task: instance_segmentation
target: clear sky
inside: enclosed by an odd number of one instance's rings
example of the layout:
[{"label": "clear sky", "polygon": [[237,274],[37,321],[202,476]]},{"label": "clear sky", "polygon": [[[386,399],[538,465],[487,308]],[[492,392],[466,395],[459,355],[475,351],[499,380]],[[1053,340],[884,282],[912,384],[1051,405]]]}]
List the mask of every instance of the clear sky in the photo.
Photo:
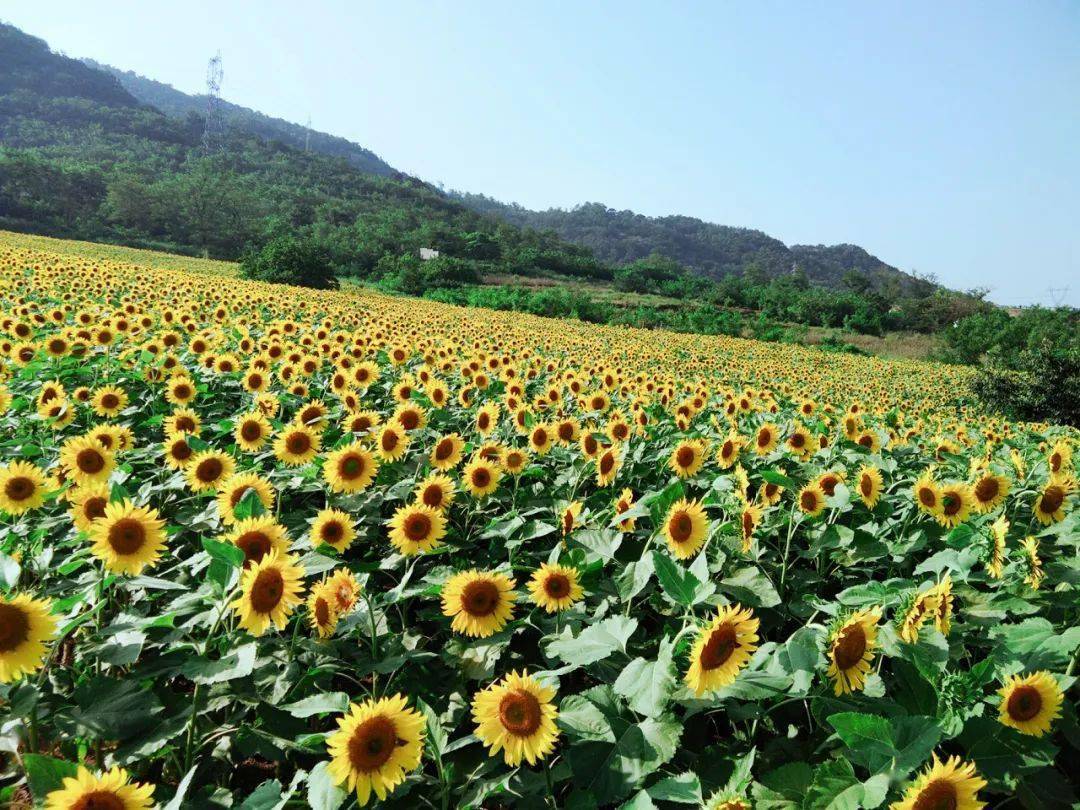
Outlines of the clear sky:
[{"label": "clear sky", "polygon": [[676,213],[764,231],[788,243],[857,243],[899,268],[934,274],[951,287],[987,286],[1000,303],[1051,303],[1051,288],[1071,287],[1066,301],[1080,306],[1080,1],[1012,2],[688,3],[674,2],[306,2],[33,2],[0,0],[0,16],[72,56],[86,56],[200,93],[204,88],[206,62],[219,48],[223,54],[225,99],[357,141],[394,166],[428,180],[537,208],[595,201],[652,215]]}]

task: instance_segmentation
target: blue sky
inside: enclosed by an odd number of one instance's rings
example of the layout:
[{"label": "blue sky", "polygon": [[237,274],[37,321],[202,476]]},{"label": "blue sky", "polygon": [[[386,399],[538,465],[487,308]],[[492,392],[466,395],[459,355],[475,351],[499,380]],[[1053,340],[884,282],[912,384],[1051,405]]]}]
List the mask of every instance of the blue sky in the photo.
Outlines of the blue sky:
[{"label": "blue sky", "polygon": [[1064,0],[1037,2],[678,3],[674,2],[337,2],[29,3],[2,0],[0,16],[72,56],[87,56],[200,93],[207,59],[220,48],[224,61],[223,95],[234,102],[355,140],[399,168],[431,181],[539,208],[595,201],[652,215],[677,213],[760,230],[791,243],[858,243],[895,266],[935,274],[952,288],[991,287],[993,299],[1007,304],[1051,303],[1050,289],[1071,286],[1067,302],[1080,306],[1080,3]]}]

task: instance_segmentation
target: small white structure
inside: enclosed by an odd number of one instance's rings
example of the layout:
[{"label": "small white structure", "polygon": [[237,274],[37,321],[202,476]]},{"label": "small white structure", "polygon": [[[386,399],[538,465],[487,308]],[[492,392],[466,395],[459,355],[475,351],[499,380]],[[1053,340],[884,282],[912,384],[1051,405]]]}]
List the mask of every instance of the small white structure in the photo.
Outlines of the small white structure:
[{"label": "small white structure", "polygon": [[424,247],[420,247],[419,252],[421,260],[426,261],[436,258],[440,255],[438,250]]}]

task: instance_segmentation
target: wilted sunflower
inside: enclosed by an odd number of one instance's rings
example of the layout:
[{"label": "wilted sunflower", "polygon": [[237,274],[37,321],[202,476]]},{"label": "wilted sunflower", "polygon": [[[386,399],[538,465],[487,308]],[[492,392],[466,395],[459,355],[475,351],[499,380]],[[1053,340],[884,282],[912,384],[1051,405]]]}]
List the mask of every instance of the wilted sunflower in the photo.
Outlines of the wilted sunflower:
[{"label": "wilted sunflower", "polygon": [[115,466],[114,455],[98,440],[85,435],[66,440],[60,450],[60,465],[65,471],[66,477],[81,486],[106,482]]},{"label": "wilted sunflower", "polygon": [[307,610],[310,624],[319,639],[324,639],[333,634],[337,626],[339,615],[334,597],[325,581],[312,588],[307,601]]},{"label": "wilted sunflower", "polygon": [[476,694],[472,703],[472,715],[476,725],[475,735],[490,749],[491,756],[503,751],[506,764],[514,768],[524,760],[531,765],[542,760],[553,751],[560,732],[556,725],[558,713],[554,703],[555,689],[543,685],[523,671],[520,675],[516,671]]},{"label": "wilted sunflower", "polygon": [[241,415],[237,418],[233,432],[233,436],[237,446],[246,452],[259,452],[272,434],[273,430],[269,421],[262,411],[256,410]]},{"label": "wilted sunflower", "polygon": [[1052,674],[1044,670],[1024,676],[1016,674],[1010,676],[998,693],[1001,697],[999,719],[1002,724],[1016,729],[1023,734],[1040,737],[1049,732],[1054,720],[1061,716],[1063,697],[1062,689]]},{"label": "wilted sunflower", "polygon": [[43,471],[28,462],[14,461],[0,469],[0,508],[12,515],[18,515],[42,505],[49,485],[49,479]]},{"label": "wilted sunflower", "polygon": [[225,541],[233,544],[243,551],[245,559],[243,566],[247,567],[262,560],[266,555],[275,552],[283,555],[288,551],[289,541],[286,529],[270,515],[263,515],[240,520],[233,525],[230,533],[226,536]]},{"label": "wilted sunflower", "polygon": [[323,543],[330,546],[340,553],[344,553],[354,541],[356,534],[352,517],[347,513],[338,509],[328,508],[319,511],[311,527],[310,535],[313,546],[317,548]]},{"label": "wilted sunflower", "polygon": [[798,507],[805,514],[811,517],[816,517],[825,509],[826,501],[825,494],[819,484],[813,481],[806,484],[800,492],[798,496]]},{"label": "wilted sunflower", "polygon": [[408,556],[429,551],[441,544],[441,540],[446,534],[446,520],[441,510],[417,502],[399,507],[391,519],[386,522],[390,530],[390,541],[401,554]]},{"label": "wilted sunflower", "polygon": [[1034,514],[1041,524],[1046,525],[1062,521],[1065,515],[1064,507],[1067,499],[1076,488],[1076,482],[1069,475],[1059,474],[1050,477],[1042,491],[1036,498],[1034,505]]},{"label": "wilted sunflower", "polygon": [[348,713],[338,719],[338,730],[328,736],[326,742],[331,757],[327,769],[335,783],[355,792],[359,806],[366,806],[373,791],[381,802],[405,779],[407,773],[416,769],[421,761],[425,731],[425,718],[418,712],[409,708],[405,696],[398,695],[351,704]]},{"label": "wilted sunflower", "polygon": [[463,483],[465,487],[474,498],[482,498],[494,492],[502,475],[501,469],[497,463],[476,455],[465,467],[462,472]]},{"label": "wilted sunflower", "polygon": [[317,456],[321,445],[321,436],[319,432],[307,426],[293,422],[283,429],[276,438],[273,444],[273,450],[276,458],[288,466],[301,466],[310,462]]},{"label": "wilted sunflower", "polygon": [[36,671],[40,668],[47,651],[46,642],[55,635],[58,621],[51,615],[52,603],[47,599],[35,599],[26,593],[21,594],[0,595],[0,683],[10,683]]},{"label": "wilted sunflower", "polygon": [[935,516],[941,525],[952,528],[967,520],[970,514],[972,505],[972,497],[970,489],[965,483],[951,482],[940,485],[940,506]]},{"label": "wilted sunflower", "polygon": [[1010,488],[1010,481],[1003,476],[988,470],[982,473],[971,485],[970,491],[976,511],[983,513],[989,512],[998,506],[1006,498]]},{"label": "wilted sunflower", "polygon": [[935,628],[944,635],[948,635],[951,629],[954,597],[952,591],[951,575],[947,573],[934,589],[934,593],[937,599],[937,605],[933,615]]},{"label": "wilted sunflower", "polygon": [[837,696],[862,690],[871,668],[876,641],[877,625],[881,617],[881,609],[876,607],[857,611],[835,629],[830,638],[828,650],[829,667],[826,674],[834,680],[834,691]]},{"label": "wilted sunflower", "polygon": [[550,613],[560,612],[569,609],[574,603],[584,598],[584,591],[579,583],[577,569],[565,566],[543,563],[539,569],[535,571],[527,585],[532,602]]},{"label": "wilted sunflower", "polygon": [[934,753],[931,763],[906,790],[902,800],[890,804],[890,810],[935,810],[942,807],[951,810],[981,810],[986,802],[979,801],[977,793],[988,783],[979,777],[973,763],[963,763],[959,757],[952,757],[942,763]]},{"label": "wilted sunflower", "polygon": [[463,440],[458,433],[450,433],[440,437],[432,448],[430,455],[430,463],[436,470],[445,471],[452,469],[461,461],[464,444]]},{"label": "wilted sunflower", "polygon": [[679,445],[674,448],[669,458],[668,465],[679,478],[687,478],[696,474],[704,463],[706,452],[705,444],[702,440],[683,440]]},{"label": "wilted sunflower", "polygon": [[883,485],[882,475],[878,468],[866,465],[859,470],[856,477],[856,487],[860,498],[869,509],[874,509],[879,501]]},{"label": "wilted sunflower", "polygon": [[61,788],[49,792],[45,798],[45,810],[149,810],[154,804],[152,797],[155,786],[131,781],[127,771],[117,766],[97,776],[80,764],[75,777],[64,777]]},{"label": "wilted sunflower", "polygon": [[88,532],[91,545],[91,553],[103,561],[108,570],[118,573],[138,575],[148,566],[157,562],[165,545],[164,521],[160,519],[156,509],[136,506],[128,500],[106,504],[103,517],[93,520]]},{"label": "wilted sunflower", "polygon": [[273,512],[276,495],[275,490],[268,480],[253,472],[242,472],[231,476],[221,485],[217,498],[217,504],[220,517],[223,523],[227,526],[235,523],[237,519],[235,509],[249,492],[253,492],[264,511]]},{"label": "wilted sunflower", "polygon": [[363,491],[371,484],[379,468],[379,464],[375,457],[358,441],[327,453],[322,470],[323,477],[331,491],[336,493],[353,494]]},{"label": "wilted sunflower", "polygon": [[1040,541],[1035,536],[1027,536],[1021,542],[1021,547],[1025,554],[1027,562],[1027,573],[1024,580],[1032,590],[1038,591],[1045,576],[1039,553]]},{"label": "wilted sunflower", "polygon": [[917,642],[922,627],[928,620],[935,619],[939,606],[939,596],[936,584],[913,597],[900,622],[899,633],[901,639],[908,643],[913,644]]},{"label": "wilted sunflower", "polygon": [[664,535],[673,554],[677,559],[683,560],[692,557],[703,545],[709,531],[709,521],[701,504],[696,500],[690,501],[684,498],[672,504],[664,520]]},{"label": "wilted sunflower", "polygon": [[707,625],[700,629],[690,653],[690,666],[684,679],[697,696],[722,688],[734,682],[740,670],[745,667],[757,647],[759,623],[752,610],[737,604],[720,607],[715,618]]},{"label": "wilted sunflower", "polygon": [[241,594],[230,606],[239,616],[239,624],[254,636],[262,636],[272,623],[279,631],[284,629],[293,610],[302,600],[304,570],[292,555],[280,555],[275,551],[271,551],[258,562],[254,562],[243,571],[240,582]]},{"label": "wilted sunflower", "polygon": [[200,492],[218,488],[229,478],[233,475],[235,468],[235,460],[229,455],[220,451],[206,450],[195,455],[184,469],[184,474],[190,488],[195,492]]},{"label": "wilted sunflower", "polygon": [[414,490],[415,499],[422,505],[444,512],[449,508],[455,498],[455,484],[452,478],[446,475],[438,473],[431,473],[423,481],[419,482]]},{"label": "wilted sunflower", "polygon": [[456,574],[447,581],[442,590],[442,604],[443,614],[453,618],[452,629],[471,637],[488,637],[501,630],[512,617],[513,604],[518,594],[513,590],[514,582],[504,574],[496,572],[483,572],[474,569]]}]

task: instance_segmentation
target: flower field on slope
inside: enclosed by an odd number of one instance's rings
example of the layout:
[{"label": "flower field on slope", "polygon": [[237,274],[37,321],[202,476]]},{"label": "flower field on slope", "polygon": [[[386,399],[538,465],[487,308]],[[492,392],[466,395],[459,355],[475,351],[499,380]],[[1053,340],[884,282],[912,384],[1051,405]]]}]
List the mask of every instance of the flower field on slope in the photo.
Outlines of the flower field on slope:
[{"label": "flower field on slope", "polygon": [[963,404],[965,369],[831,354],[753,341],[600,327],[360,293],[303,291],[193,272],[113,263],[89,244],[52,252],[44,239],[0,238],[0,640],[0,798],[9,805],[65,808],[383,806],[392,807],[879,808],[1069,807],[1075,800],[1080,738],[1073,695],[1080,630],[1076,433],[1060,427],[1006,423]]}]

